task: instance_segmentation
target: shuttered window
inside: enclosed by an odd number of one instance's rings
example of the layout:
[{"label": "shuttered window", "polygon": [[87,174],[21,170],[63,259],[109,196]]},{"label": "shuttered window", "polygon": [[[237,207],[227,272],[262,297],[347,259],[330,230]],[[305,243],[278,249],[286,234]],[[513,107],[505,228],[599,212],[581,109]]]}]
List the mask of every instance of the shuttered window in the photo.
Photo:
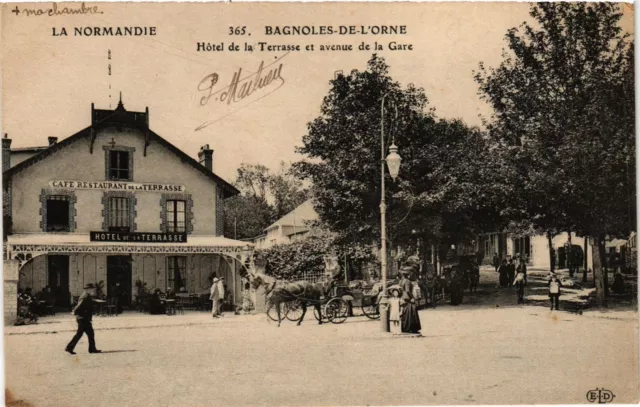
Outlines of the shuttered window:
[{"label": "shuttered window", "polygon": [[186,232],[186,218],[185,214],[186,202],[183,200],[166,200],[167,212],[167,217],[166,222],[167,228],[167,232]]},{"label": "shuttered window", "polygon": [[109,231],[128,232],[130,231],[130,199],[125,197],[111,197],[109,200],[109,226],[108,224]]}]

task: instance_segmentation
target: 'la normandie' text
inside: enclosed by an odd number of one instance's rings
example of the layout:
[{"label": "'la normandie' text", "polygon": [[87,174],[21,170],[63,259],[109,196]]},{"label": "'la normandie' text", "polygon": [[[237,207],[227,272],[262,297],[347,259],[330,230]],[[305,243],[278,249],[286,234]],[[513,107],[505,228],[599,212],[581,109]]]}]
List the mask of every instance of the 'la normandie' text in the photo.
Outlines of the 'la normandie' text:
[{"label": "'la normandie' text", "polygon": [[[125,27],[100,27],[94,26],[92,27],[74,27],[72,32],[74,36],[94,37],[101,36],[156,36],[156,26],[146,27],[135,26]],[[69,35],[66,27],[52,27],[52,36],[56,37],[61,36],[67,36]]]}]

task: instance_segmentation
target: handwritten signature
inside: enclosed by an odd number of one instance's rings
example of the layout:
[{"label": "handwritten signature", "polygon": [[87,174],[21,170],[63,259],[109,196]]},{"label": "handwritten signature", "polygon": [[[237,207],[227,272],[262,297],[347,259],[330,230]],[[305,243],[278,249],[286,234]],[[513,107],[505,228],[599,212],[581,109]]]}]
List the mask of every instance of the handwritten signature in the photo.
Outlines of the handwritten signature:
[{"label": "handwritten signature", "polygon": [[[222,103],[230,106],[245,100],[250,100],[252,95],[261,95],[250,102],[235,110],[229,113],[229,115],[265,97],[274,92],[283,86],[285,81],[282,75],[283,64],[281,61],[288,54],[285,54],[266,66],[262,60],[256,72],[242,76],[243,69],[239,68],[234,74],[229,85],[223,88],[215,90],[219,79],[218,73],[212,73],[204,77],[199,83],[197,88],[199,92],[206,93],[200,99],[200,106],[207,106],[210,102],[219,104]],[[221,118],[205,122],[196,128],[197,132],[221,119]]]}]

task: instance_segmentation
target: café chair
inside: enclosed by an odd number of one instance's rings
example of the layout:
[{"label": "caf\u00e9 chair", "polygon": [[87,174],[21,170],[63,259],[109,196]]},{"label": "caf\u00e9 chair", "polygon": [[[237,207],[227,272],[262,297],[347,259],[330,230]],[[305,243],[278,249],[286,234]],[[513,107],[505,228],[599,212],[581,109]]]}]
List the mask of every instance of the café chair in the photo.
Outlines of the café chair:
[{"label": "caf\u00e9 chair", "polygon": [[179,296],[176,300],[174,307],[174,314],[178,312],[183,315],[184,315],[185,301],[185,299],[180,297]]}]

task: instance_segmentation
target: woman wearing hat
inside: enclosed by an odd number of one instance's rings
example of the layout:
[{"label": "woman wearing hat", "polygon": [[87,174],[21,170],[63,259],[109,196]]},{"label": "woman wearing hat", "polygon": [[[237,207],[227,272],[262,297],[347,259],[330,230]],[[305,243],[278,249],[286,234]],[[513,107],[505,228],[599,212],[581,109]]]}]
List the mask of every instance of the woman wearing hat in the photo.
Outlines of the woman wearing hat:
[{"label": "woman wearing hat", "polygon": [[409,277],[414,271],[417,271],[414,265],[405,264],[400,271],[402,276],[399,284],[402,289],[403,310],[402,313],[402,332],[407,333],[419,333],[421,326],[419,317],[413,294],[412,283]]}]

